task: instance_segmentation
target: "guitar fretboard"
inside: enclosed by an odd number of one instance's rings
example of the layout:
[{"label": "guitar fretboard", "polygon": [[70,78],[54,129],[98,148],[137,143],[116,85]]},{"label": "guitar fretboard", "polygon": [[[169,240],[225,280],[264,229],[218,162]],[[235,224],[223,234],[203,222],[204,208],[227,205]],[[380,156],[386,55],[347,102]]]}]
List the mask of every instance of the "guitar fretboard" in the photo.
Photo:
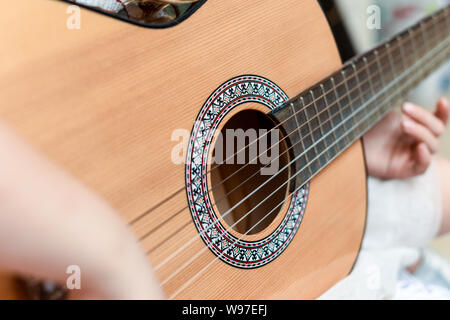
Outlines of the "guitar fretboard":
[{"label": "guitar fretboard", "polygon": [[413,88],[450,57],[450,11],[449,6],[432,15],[395,37],[370,51],[347,62],[342,68],[313,87],[293,98],[287,106],[273,112],[273,116],[279,120],[289,137],[291,154],[294,160],[295,186],[299,187],[307,182],[368,131]]}]

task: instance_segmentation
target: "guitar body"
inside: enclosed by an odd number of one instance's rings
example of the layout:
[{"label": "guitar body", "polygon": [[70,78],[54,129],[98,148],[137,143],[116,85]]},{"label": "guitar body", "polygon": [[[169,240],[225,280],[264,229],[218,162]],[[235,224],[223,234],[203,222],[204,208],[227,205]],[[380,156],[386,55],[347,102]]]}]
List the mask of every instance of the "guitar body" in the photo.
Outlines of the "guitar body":
[{"label": "guitar body", "polygon": [[[202,250],[206,244],[199,236],[186,198],[186,165],[172,162],[172,151],[178,142],[170,140],[175,129],[184,129],[190,131],[209,96],[226,81],[240,75],[258,75],[276,83],[290,98],[342,66],[332,33],[318,3],[304,0],[263,1],[257,0],[210,0],[179,26],[163,29],[149,29],[122,22],[82,8],[80,30],[68,30],[66,25],[68,3],[49,0],[34,0],[11,3],[0,22],[3,48],[0,61],[0,118],[12,126],[40,151],[107,200],[123,215],[123,220],[130,223],[153,207],[132,226],[149,258],[161,282],[170,277],[162,286],[166,294],[178,299],[284,299],[315,298],[349,274],[357,257],[364,232],[366,213],[366,172],[362,145],[359,141],[342,154],[310,182],[309,193],[301,225],[290,243],[277,258],[258,268],[239,268],[221,260],[210,250]],[[267,228],[256,234],[242,236],[242,240],[257,241],[276,229],[288,209],[284,206]],[[6,277],[2,298],[16,297]],[[251,103],[239,105],[240,110],[260,108]],[[188,286],[179,292],[179,288],[193,277]],[[170,256],[188,243],[186,247],[174,257]],[[149,236],[143,237],[150,230],[155,230]]]}]

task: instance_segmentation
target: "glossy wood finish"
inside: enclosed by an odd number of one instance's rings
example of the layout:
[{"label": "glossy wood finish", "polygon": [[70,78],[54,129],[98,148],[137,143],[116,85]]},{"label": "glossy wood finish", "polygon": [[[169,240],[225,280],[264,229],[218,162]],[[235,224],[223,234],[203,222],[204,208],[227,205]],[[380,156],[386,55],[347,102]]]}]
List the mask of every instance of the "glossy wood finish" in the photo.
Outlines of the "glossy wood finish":
[{"label": "glossy wood finish", "polygon": [[[47,0],[17,1],[9,5],[0,23],[2,42],[7,44],[0,53],[0,102],[0,116],[6,120],[42,152],[109,201],[129,222],[156,206],[153,211],[132,226],[139,238],[178,211],[178,215],[142,241],[143,249],[150,252],[149,257],[162,281],[205,246],[200,238],[164,266],[160,265],[169,255],[195,236],[197,232],[186,204],[184,165],[173,164],[171,160],[172,147],[178,143],[170,140],[173,130],[182,128],[190,130],[203,103],[216,88],[230,78],[243,74],[257,74],[268,78],[278,84],[289,96],[293,96],[339,68],[341,64],[331,31],[316,1],[282,0],[271,6],[271,1],[249,0],[210,0],[196,13],[181,25],[168,29],[154,30],[123,23],[83,9],[81,30],[66,29],[66,3]],[[307,211],[299,231],[291,244],[281,256],[266,266],[255,270],[242,270],[229,266],[218,260],[176,298],[314,298],[348,274],[358,253],[364,230],[366,203],[366,177],[361,143],[357,142],[312,181]],[[168,296],[216,257],[207,250],[163,286]],[[25,21],[16,17],[29,17]]]}]

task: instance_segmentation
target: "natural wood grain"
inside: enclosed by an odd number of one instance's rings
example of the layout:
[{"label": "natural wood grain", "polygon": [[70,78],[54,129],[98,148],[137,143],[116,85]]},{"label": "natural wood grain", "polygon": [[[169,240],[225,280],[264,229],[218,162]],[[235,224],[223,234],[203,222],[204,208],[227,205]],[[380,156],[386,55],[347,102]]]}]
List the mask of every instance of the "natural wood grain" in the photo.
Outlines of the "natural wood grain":
[{"label": "natural wood grain", "polygon": [[[194,15],[179,26],[162,30],[146,29],[123,23],[93,12],[82,10],[82,30],[66,30],[66,4],[58,1],[35,0],[31,1],[17,1],[9,5],[0,22],[2,42],[7,44],[0,52],[0,102],[0,116],[6,120],[42,152],[105,198],[123,215],[124,220],[130,221],[185,186],[184,165],[174,165],[171,160],[171,149],[177,142],[170,141],[173,130],[181,128],[190,130],[201,107],[210,94],[225,81],[240,74],[257,74],[268,78],[276,83],[291,97],[340,67],[341,63],[331,32],[318,4],[314,1],[285,0],[277,2],[254,0],[210,0]],[[365,171],[361,145],[359,141],[313,181],[307,211],[299,231],[291,244],[281,256],[267,266],[254,270],[240,270],[218,261],[176,298],[315,298],[348,273],[356,257],[363,234],[366,200]],[[169,214],[181,211],[175,218],[141,242],[144,250],[151,250],[150,259],[155,267],[172,252],[197,235],[186,201],[185,191],[179,193],[142,219],[133,227],[139,237],[166,219]],[[207,249],[202,255],[163,287],[169,297],[178,287],[216,257]],[[205,245],[199,238],[190,247],[156,272],[162,281]],[[182,232],[175,232],[184,225]],[[28,17],[25,21],[16,17]]]}]

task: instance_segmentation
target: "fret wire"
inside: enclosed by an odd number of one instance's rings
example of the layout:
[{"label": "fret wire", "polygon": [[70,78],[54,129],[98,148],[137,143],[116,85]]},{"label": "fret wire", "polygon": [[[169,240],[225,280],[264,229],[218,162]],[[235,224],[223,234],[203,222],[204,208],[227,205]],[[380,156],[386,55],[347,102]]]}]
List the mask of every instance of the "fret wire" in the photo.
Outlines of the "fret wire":
[{"label": "fret wire", "polygon": [[[333,86],[334,90],[335,88],[335,91],[338,86],[335,85],[335,81],[333,77],[331,79],[334,85]],[[348,97],[348,92],[346,94],[342,95],[343,96],[339,98],[342,99],[344,97]],[[347,84],[347,81],[343,81],[341,82],[338,83],[343,83]],[[380,66],[379,60],[377,60],[377,65]],[[355,89],[351,89],[350,91],[356,90],[358,88],[353,88]],[[384,72],[381,71],[380,73],[382,76]],[[373,79],[373,77],[370,77],[369,80]],[[336,91],[336,95],[339,96],[339,95]],[[385,83],[387,82],[383,81],[384,84],[387,84]],[[342,108],[342,106],[341,105],[341,109],[344,109],[346,108]],[[340,114],[340,115],[342,119],[342,114]],[[341,104],[340,102],[339,100],[339,104]],[[350,90],[348,89],[347,89],[347,91]],[[381,69],[384,70],[384,69],[385,68]],[[356,100],[355,98],[354,102]],[[391,104],[393,104],[392,101]],[[344,75],[345,77],[345,72]],[[383,76],[382,78],[384,78]],[[348,86],[346,87],[348,88]]]},{"label": "fret wire", "polygon": [[[335,85],[335,81],[334,77],[331,77],[332,82],[334,91],[337,99],[335,103],[336,104],[338,105],[338,111],[334,116],[333,114],[332,121],[334,125],[333,119],[339,116],[338,127],[336,130],[339,130],[339,127],[342,131],[342,128],[340,128],[339,124],[343,122],[344,119],[341,112],[341,105],[339,97],[337,90],[337,86]],[[340,147],[340,145],[338,145],[338,150]],[[340,131],[336,132],[339,133],[339,132]]]},{"label": "fret wire", "polygon": [[[313,139],[312,133],[313,133],[308,115],[306,111],[305,112],[305,113],[307,121],[307,125],[309,129],[309,134],[311,135],[312,143],[313,148],[314,152],[317,152],[315,146],[314,137]],[[310,161],[308,151],[304,150],[306,151],[306,155],[307,161]],[[300,98],[303,106],[305,106],[304,97],[302,97]],[[310,147],[307,148],[310,149]],[[301,139],[303,138],[302,136]]]},{"label": "fret wire", "polygon": [[391,59],[389,47],[389,43],[386,43],[383,47],[384,53],[383,57],[380,60],[381,64],[388,67],[386,71],[387,72],[383,72],[388,79],[388,83],[392,82],[396,77],[395,70],[392,62]]},{"label": "fret wire", "polygon": [[[323,112],[322,113],[324,120],[321,119],[320,129],[322,134],[323,136],[324,134],[329,132],[332,128],[332,126],[329,126],[328,122],[330,118],[329,113],[329,108],[326,102],[326,98],[324,94],[323,84],[321,84],[316,88],[321,90],[320,91],[320,95],[323,96],[322,100],[321,100],[324,106]],[[324,142],[325,149],[329,148],[328,147],[328,143],[330,137],[331,138],[332,137],[328,135],[325,139]],[[324,156],[326,161],[325,162],[327,161],[329,156],[327,151]],[[328,129],[324,128],[327,127]]]},{"label": "fret wire", "polygon": [[[373,87],[372,81],[370,75],[371,74],[368,74],[368,78],[369,86],[370,87],[372,96],[375,95],[375,91]],[[363,61],[366,66],[367,66],[368,62],[368,59],[365,57],[363,57]]]},{"label": "fret wire", "polygon": [[[362,98],[363,96],[363,94],[361,89],[361,85],[359,81],[358,77],[356,77],[357,81],[357,85],[359,89],[359,93]],[[352,67],[355,72],[356,72],[356,68],[354,64],[352,62]],[[362,108],[364,109],[364,114],[368,113],[366,108]],[[358,116],[355,120],[355,121],[359,121],[359,120]],[[361,105],[363,105],[363,102],[361,102]],[[363,100],[362,100],[360,101],[365,101]]]},{"label": "fret wire", "polygon": [[[436,40],[437,44],[435,46],[439,44],[439,40],[442,38],[448,38],[445,36],[445,32],[443,35],[442,32],[444,31],[446,31],[439,27],[438,22],[438,18],[435,16],[437,15],[433,15],[431,19],[431,23],[433,27],[434,25],[434,30],[433,35],[436,34],[437,42]],[[438,60],[435,60],[432,67],[430,69],[434,69],[434,67],[438,62]],[[430,71],[431,74],[431,70]]]},{"label": "fret wire", "polygon": [[341,136],[341,138],[342,138],[342,137]]},{"label": "fret wire", "polygon": [[[379,65],[377,61],[377,57],[374,52],[372,56],[373,60],[373,61],[368,62],[368,66],[369,64],[368,70],[370,75],[374,75],[374,77],[370,76],[369,76],[374,88],[374,93],[378,92],[380,90],[384,87],[382,76],[380,73]],[[376,82],[376,87],[375,85]]]},{"label": "fret wire", "polygon": [[411,34],[408,29],[408,33],[406,37],[404,38],[406,39],[403,51],[405,56],[405,60],[407,65],[408,66],[412,65],[416,59],[416,55],[415,50],[413,43],[413,39],[411,38]]},{"label": "fret wire", "polygon": [[434,47],[439,44],[439,39],[440,41],[442,36],[441,32],[442,28],[441,29],[437,23],[437,18],[434,14],[430,19],[431,31],[433,35],[432,42],[432,46]]},{"label": "fret wire", "polygon": [[[362,90],[362,85],[358,76],[355,77],[357,85],[357,86],[359,90],[358,89],[360,96],[361,102],[365,101],[364,100],[364,96]],[[354,63],[352,63],[352,68],[354,71],[356,75],[357,73],[356,67]]]},{"label": "fret wire", "polygon": [[[383,79],[382,79],[384,82],[385,84],[386,82],[384,78],[384,75],[382,74]],[[380,55],[379,56],[381,57],[385,55],[385,53],[384,53]],[[377,62],[378,66],[380,63],[378,60]],[[327,93],[331,92],[332,90],[330,89]],[[375,62],[371,62],[370,64],[374,63]],[[340,82],[341,83],[344,81]],[[377,53],[376,51],[375,53]],[[366,68],[365,66],[364,68]],[[341,99],[340,97],[339,99]]]},{"label": "fret wire", "polygon": [[[386,87],[387,85],[384,75],[383,68],[381,65],[381,61],[377,58],[379,57],[378,51],[375,51],[377,64],[379,72],[380,73],[383,84],[383,87]],[[385,95],[385,93],[382,94]]]},{"label": "fret wire", "polygon": [[[387,55],[389,62],[390,65],[393,71],[394,79],[397,78],[396,69],[393,61],[392,58],[390,50],[391,47],[389,43],[386,43],[385,48],[386,46],[387,51],[388,51],[386,55]],[[394,87],[396,87],[396,84],[394,84]]]},{"label": "fret wire", "polygon": [[[375,117],[374,121],[376,122],[384,116],[383,112],[382,111],[378,117]],[[330,160],[324,167],[326,167],[330,162],[334,160],[334,158]],[[310,179],[314,177],[318,172],[315,172],[315,173]],[[348,145],[350,145],[355,142],[353,141],[351,142],[352,143]],[[335,159],[338,155],[338,154],[335,157]],[[337,143],[337,142],[338,141],[334,142]]]},{"label": "fret wire", "polygon": [[[381,65],[381,60],[380,62],[378,51],[375,51],[375,59],[377,63],[377,68],[379,75],[380,73],[380,78],[383,85],[383,88],[385,88],[387,84],[386,83],[386,79],[384,77],[383,67]],[[381,94],[384,96],[385,94],[386,93]]]},{"label": "fret wire", "polygon": [[[336,91],[337,86],[336,85],[335,81],[333,77],[330,78],[333,84],[333,88],[337,97],[338,97],[338,95]],[[379,64],[379,60],[377,59],[376,58],[378,67],[380,66]],[[383,75],[382,77],[383,83],[385,83]],[[349,91],[348,88],[347,84],[346,82],[347,91]],[[342,114],[339,114],[339,115],[341,118],[342,120]],[[345,77],[345,73],[343,74],[344,78],[345,79],[346,79]],[[412,42],[414,46],[414,42],[412,40]],[[369,82],[370,80],[372,78],[369,78]],[[377,52],[376,55],[378,55]],[[345,82],[347,81],[342,81]]]},{"label": "fret wire", "polygon": [[[401,61],[403,68],[402,72],[403,71],[407,69],[408,65],[405,61],[406,56],[404,52],[404,50],[402,45],[399,45],[400,51]],[[399,35],[396,39],[397,42],[402,42],[398,40],[400,39],[401,40],[400,36]]]},{"label": "fret wire", "polygon": [[[337,99],[339,104],[342,105],[341,101],[343,97],[339,97],[339,96],[336,91],[336,89],[338,85],[336,85],[336,82],[333,77],[332,81],[333,83],[333,89],[331,89],[328,91],[327,91],[328,93],[334,90],[335,93],[338,98]],[[376,50],[375,54],[376,58],[375,60],[379,69],[380,66],[380,62],[377,56],[379,57],[380,56]],[[384,78],[383,73],[383,72],[381,72],[381,79],[384,85],[386,82]],[[339,84],[344,83],[349,79],[345,78],[343,79],[346,79],[340,82],[339,83]],[[374,78],[372,77],[368,78],[371,80]],[[349,95],[345,93],[344,97]],[[342,120],[342,114],[339,114],[341,118]],[[342,106],[341,109],[343,109]],[[351,89],[350,91],[352,91]],[[380,97],[381,99],[381,96]]]},{"label": "fret wire", "polygon": [[358,76],[358,80],[361,86],[361,89],[363,93],[363,100],[366,101],[370,99],[373,95],[374,94],[373,90],[371,86],[371,74],[369,70],[369,67],[367,67],[368,61],[367,57],[363,55],[362,60],[361,58],[359,62],[361,65],[361,71]]},{"label": "fret wire", "polygon": [[395,70],[396,75],[402,73],[405,69],[406,71],[406,67],[404,63],[404,56],[402,52],[402,49],[403,45],[396,45],[397,43],[401,43],[397,40],[400,39],[397,37],[393,39],[393,42],[391,46],[390,45],[391,50],[391,54],[392,60],[394,64]]},{"label": "fret wire", "polygon": [[414,59],[417,60],[420,58],[418,53],[415,41],[414,42],[415,38],[413,36],[412,28],[407,31],[409,32],[412,46],[413,49]]},{"label": "fret wire", "polygon": [[413,64],[416,59],[416,58],[413,51],[412,50],[412,43],[414,34],[412,33],[410,28],[401,33],[396,37],[397,39],[397,43],[401,43],[403,44],[401,48],[404,58],[403,62],[406,63],[406,68],[412,64]]},{"label": "fret wire", "polygon": [[[436,26],[438,31],[436,32],[438,35],[440,40],[440,38],[446,39],[447,37],[448,39],[448,34],[446,33],[444,28],[440,28],[438,24],[439,23],[441,22],[440,18],[433,16],[433,23],[435,26],[436,29]],[[448,20],[446,17],[443,22],[446,24],[447,24]],[[450,30],[450,26],[449,28],[446,30]],[[444,12],[445,14],[445,11]]]},{"label": "fret wire", "polygon": [[[372,81],[372,76],[371,78],[369,73],[368,75],[368,77],[369,87],[371,92],[371,96],[375,96],[376,92],[373,86]],[[367,65],[368,61],[366,57],[364,57],[363,60],[364,64]],[[375,102],[379,101],[378,100],[377,98]]]},{"label": "fret wire", "polygon": [[[298,116],[294,116],[295,120],[295,122],[297,126],[297,132],[299,136],[299,140],[301,144],[300,149],[301,147],[302,152],[307,149],[306,148],[304,143],[304,139],[300,131],[300,127],[301,127],[297,117]],[[295,115],[296,112],[295,111],[294,105],[291,102],[293,112],[294,114]],[[304,155],[305,162],[306,160],[306,155]]]},{"label": "fret wire", "polygon": [[[334,91],[332,90],[334,89],[335,91],[336,87],[333,77],[332,79],[331,79],[333,83],[333,89],[330,89],[328,92]],[[367,78],[371,81],[372,77]],[[302,142],[303,144],[303,139]],[[334,131],[333,132],[334,134]]]},{"label": "fret wire", "polygon": [[[380,113],[380,117],[384,115],[385,112],[389,110],[389,108],[386,108],[386,110],[383,109],[387,106],[386,101],[382,102],[384,103],[379,104],[380,106],[379,110],[380,109],[385,111],[381,112]],[[411,78],[408,78],[407,82],[410,82],[411,80]],[[376,107],[374,111],[379,112],[379,111]],[[414,68],[420,68],[420,66],[414,66]],[[311,160],[311,165],[315,164],[312,161]],[[372,115],[370,115],[370,119],[372,119]],[[342,123],[339,125],[341,126],[344,124]],[[428,61],[428,65],[430,62],[431,61]],[[403,75],[404,77],[408,75]],[[367,130],[368,130],[368,128],[364,129]],[[360,111],[362,110],[358,110],[358,112]],[[367,121],[366,118],[365,120]],[[361,133],[361,128],[360,131]],[[344,146],[345,148],[345,143]],[[444,59],[443,57],[442,59]],[[388,99],[387,101],[389,101]],[[375,117],[376,119],[376,116]]]},{"label": "fret wire", "polygon": [[[387,104],[391,104],[391,102],[388,103],[383,103],[380,108],[380,110],[376,110],[376,111],[380,113],[380,116],[384,114],[384,112],[389,109],[388,107],[386,110],[383,110],[389,105]],[[338,95],[336,90],[337,86],[333,76],[330,79],[333,84],[333,89],[335,92],[336,96],[338,96]],[[341,118],[341,122],[343,121],[342,114],[340,113],[338,113],[339,117]],[[376,58],[378,67],[380,66],[378,58],[377,60]],[[343,75],[344,80],[345,78],[345,72]],[[343,81],[339,83],[346,82],[347,81]],[[337,131],[333,131],[334,134]],[[380,112],[378,111],[382,110],[382,112]],[[372,79],[372,76],[371,78],[368,79]],[[339,124],[342,125],[343,123]],[[389,102],[390,99],[388,99]],[[417,68],[419,67],[414,67]],[[422,73],[424,73],[423,71]],[[387,97],[389,98],[391,97]],[[345,137],[344,139],[346,139]],[[376,55],[377,57],[377,54]]]},{"label": "fret wire", "polygon": [[[277,116],[278,118],[283,120],[284,125],[284,129],[290,133],[285,138],[289,137],[291,141],[296,141],[300,140],[300,137],[298,127],[299,129],[298,123],[295,116],[293,120],[291,116],[295,115],[295,107],[293,103],[291,102],[288,107],[284,108],[279,112]],[[302,150],[298,150],[298,146],[292,146],[293,152],[297,153]]]},{"label": "fret wire", "polygon": [[[448,29],[442,28],[440,24],[447,24],[447,16],[446,11],[443,11],[443,12],[436,14],[432,16],[432,25],[436,34],[438,35],[438,40],[435,46],[439,44],[439,40],[444,41],[442,40],[448,37],[448,35],[446,35],[445,30],[450,30]],[[441,14],[443,15],[443,19],[442,20]]]},{"label": "fret wire", "polygon": [[425,25],[423,21],[420,21],[419,25],[419,29],[422,33],[423,38],[424,40],[425,46],[426,48],[430,48],[428,41],[428,36],[427,32],[426,27],[424,29],[424,25]]},{"label": "fret wire", "polygon": [[[199,272],[198,272],[186,282],[181,286],[177,289],[176,293],[172,294],[173,295],[169,298],[173,298],[175,297],[181,292],[194,280],[203,272],[212,265],[212,262],[216,261],[217,257],[215,259]],[[161,283],[165,283],[176,274],[178,274],[181,270],[185,268],[185,266],[181,266],[183,267],[177,269],[176,271],[171,273],[168,278],[167,278]],[[252,208],[252,210],[246,213],[240,220],[244,218],[248,215],[254,210]],[[277,192],[284,184],[289,182],[292,178],[291,178],[279,187],[275,192]],[[285,200],[284,200],[280,202],[280,203],[276,208],[284,203]],[[159,264],[155,269],[159,269],[162,264]],[[262,219],[260,219],[258,223],[262,221],[265,217]],[[181,252],[180,247],[177,251]],[[206,247],[203,249],[201,250],[206,250]],[[271,214],[271,210],[268,215]],[[193,238],[195,240],[197,236]],[[175,254],[170,255],[173,257],[174,255]],[[164,260],[168,262],[168,259]],[[242,237],[238,239],[239,241]],[[317,174],[318,172],[314,173]],[[231,225],[230,230],[232,227]],[[236,243],[237,241],[233,242]],[[301,187],[300,185],[299,188]]]},{"label": "fret wire", "polygon": [[[392,68],[390,65],[386,65],[381,67],[381,71],[382,73],[386,73],[389,69],[393,69]],[[399,77],[396,77],[392,80],[387,82],[389,82],[395,81],[395,80]]]},{"label": "fret wire", "polygon": [[[316,141],[315,132],[318,131],[320,132],[320,136],[324,136],[321,125],[319,115],[319,110],[317,107],[315,96],[313,90],[310,90],[310,92],[313,102],[314,107],[316,112],[318,123],[318,128],[314,128],[313,134],[314,138]],[[319,145],[318,144],[320,143],[317,143],[319,151],[319,153],[321,149]],[[320,159],[319,161],[318,160],[320,166]]]},{"label": "fret wire", "polygon": [[[337,140],[336,133],[332,128],[332,116],[329,108],[327,106],[328,121],[330,122],[330,126],[333,133],[333,137],[330,139],[334,139],[335,142]],[[332,150],[336,155],[338,152],[336,146],[333,146]],[[323,92],[325,92],[325,89],[323,84],[321,84],[322,93]],[[330,104],[328,101],[327,97],[325,97],[326,104],[328,105]],[[327,153],[330,159],[334,157],[332,156],[330,156],[328,152]]]},{"label": "fret wire", "polygon": [[[319,124],[319,128],[314,130],[321,132],[320,133],[319,142],[317,143],[319,151],[320,154],[322,151],[327,149],[326,146],[326,139],[322,140],[320,138],[326,135],[325,134],[325,133],[322,126],[322,121],[320,117],[321,115],[325,115],[325,112],[327,108],[326,105],[322,111],[319,111],[319,107],[316,103],[320,100],[314,98],[315,96],[314,92],[315,91],[311,90],[311,95],[314,101],[314,105],[316,109],[316,111],[318,115]],[[323,158],[319,157],[318,161],[319,166],[322,166]]]},{"label": "fret wire", "polygon": [[[341,73],[342,77],[343,77],[346,90],[347,91],[345,95],[349,98],[350,103],[343,107],[341,105],[342,112],[344,112],[349,109],[350,109],[350,116],[353,112],[352,107],[351,108],[352,104],[350,93],[350,91],[348,85],[348,80],[346,79],[345,72],[346,74],[345,70],[342,70]],[[352,125],[354,122],[353,118],[350,118]],[[344,114],[345,116],[345,113]],[[345,125],[344,126],[345,128]]]},{"label": "fret wire", "polygon": [[[306,148],[304,142],[304,140],[300,131],[300,125],[298,119],[296,115],[295,107],[293,103],[290,103],[291,108],[294,115],[295,122],[297,127],[296,128],[297,133],[299,137],[299,142],[297,142],[291,147],[295,150],[294,146],[295,147],[298,143],[302,144],[299,146],[302,154]],[[305,161],[305,165],[304,166],[307,164],[307,159],[306,155],[304,155],[298,159],[295,164],[295,168],[298,164],[300,168],[301,166],[302,168],[301,161]],[[303,175],[299,178],[303,180]],[[313,173],[309,171],[310,176]]]},{"label": "fret wire", "polygon": [[425,46],[426,48],[425,38],[424,40],[423,32],[421,32],[420,27],[420,25],[418,25],[414,28],[413,29],[414,34],[415,32],[415,36],[417,43],[417,47],[419,55],[418,59],[421,59],[426,51]]},{"label": "fret wire", "polygon": [[[401,59],[403,67],[402,71],[407,70],[408,65],[406,64],[404,58],[405,60],[405,55],[404,53],[403,46],[398,46],[400,47],[400,50],[401,54],[400,54],[402,59]],[[402,96],[406,95],[407,92],[403,91],[402,91],[400,95]],[[397,42],[399,38],[397,36]]]},{"label": "fret wire", "polygon": [[[383,111],[384,107],[382,106],[380,106],[379,109],[375,108],[372,112],[380,112],[378,111],[382,110],[377,118],[376,116],[373,121],[377,122],[379,118],[380,119],[384,116],[386,111]],[[350,141],[347,145],[348,146],[354,143],[354,141]],[[342,136],[341,138],[338,139],[342,139]],[[314,173],[316,174],[319,172]],[[350,133],[351,132],[347,133],[350,134]],[[334,142],[337,143],[337,142],[338,141]],[[324,168],[326,166],[325,164]],[[313,177],[312,175],[311,179]],[[369,117],[371,116],[370,114]],[[345,137],[344,138],[345,140]]]},{"label": "fret wire", "polygon": [[[439,33],[439,28],[437,28],[438,30],[436,30],[437,25],[436,26],[435,16],[433,15],[429,21],[431,28],[431,30],[430,30],[433,35],[437,34],[438,36],[436,40],[433,36],[433,39],[431,40],[431,44],[433,47],[439,42],[440,35]],[[436,41],[437,43],[435,43]]]},{"label": "fret wire", "polygon": [[[189,284],[191,280],[187,281],[189,282],[186,282],[180,287],[177,290],[178,293],[173,294],[171,297],[173,297],[177,296],[179,292],[183,291]],[[184,265],[181,269],[179,268],[163,281],[163,283],[167,282],[169,278],[172,278],[174,274],[176,274],[180,272],[184,267]],[[208,266],[200,271],[202,272],[211,265],[212,265],[212,261],[211,263],[207,265]],[[250,214],[253,210],[252,210],[247,213],[241,219],[245,218],[246,216]],[[191,279],[195,279],[200,273],[198,273],[193,277],[191,277]],[[285,184],[283,184],[274,192],[276,192]],[[284,203],[285,199],[281,202],[280,202],[279,206]],[[163,264],[159,264],[156,269],[160,269],[158,268]],[[219,258],[216,257],[214,261]],[[196,237],[192,238],[196,240]],[[287,183],[288,183],[290,179],[286,182]],[[317,174],[318,172],[314,173]],[[203,250],[207,249],[205,248],[206,249],[201,249]],[[271,212],[268,213],[271,214]],[[262,221],[262,220],[263,219],[259,220]],[[180,249],[177,250],[180,251]],[[167,260],[168,259],[164,260],[167,261]],[[301,187],[300,185],[299,188]]]},{"label": "fret wire", "polygon": [[316,153],[320,153],[320,148],[322,147],[322,143],[320,144],[316,142],[319,141],[322,134],[320,128],[320,114],[317,108],[316,101],[315,97],[314,99],[314,94],[312,90],[311,89],[308,93],[311,98],[311,104],[310,108],[312,112],[313,117],[310,119],[312,139],[316,147],[315,146],[315,151]]},{"label": "fret wire", "polygon": [[[350,89],[349,85],[349,81],[352,77],[353,79],[353,74],[351,77],[347,78],[347,72],[344,68],[344,70],[342,70],[341,74],[344,80],[344,84],[346,89],[346,96],[350,102],[342,109],[346,110],[350,110],[350,114],[353,113],[353,107],[352,109],[353,103],[352,97],[351,94],[358,88],[354,88]],[[357,102],[355,97],[355,101],[353,102]]]},{"label": "fret wire", "polygon": [[[377,64],[379,65],[380,64],[379,57],[382,57],[386,55],[386,53],[379,54],[378,50],[374,50],[374,52],[378,57],[378,59],[379,60],[375,59]],[[414,46],[416,54],[417,54],[417,46],[416,46],[412,36],[412,32],[410,28],[408,33],[410,34],[411,39],[410,39],[412,43]],[[386,82],[384,76],[385,75],[382,75],[383,79],[382,79],[385,84]],[[337,86],[342,83],[343,83],[343,81],[336,84],[335,85]],[[330,90],[325,93],[328,93],[332,91],[330,88]],[[374,62],[370,62],[370,64],[374,63]],[[404,41],[404,39],[401,40]]]},{"label": "fret wire", "polygon": [[[386,82],[384,78],[384,74],[381,74],[382,79],[379,80],[382,80],[385,84]],[[380,62],[381,61],[376,61],[376,62],[379,67]],[[380,55],[378,56],[383,56],[386,54],[384,53]],[[331,89],[326,92],[328,93],[332,91]],[[378,53],[375,49],[375,53],[377,54]],[[375,62],[370,62],[370,64],[371,64]],[[341,98],[342,97],[337,98],[340,100]],[[415,44],[413,40],[412,42],[414,44]],[[375,60],[377,60],[376,58]],[[366,68],[365,66],[364,68]],[[361,71],[363,71],[362,69]]]},{"label": "fret wire", "polygon": [[[334,77],[329,78],[331,79],[333,85],[333,89],[335,93],[335,95],[337,100],[336,100],[335,104],[339,105],[340,108],[339,99],[338,101],[339,96],[337,90],[337,86],[335,85],[335,81]],[[342,116],[340,112],[339,112],[335,115],[339,115],[339,116],[341,119],[342,122],[343,120]]]},{"label": "fret wire", "polygon": [[301,141],[302,141],[303,148],[304,150],[303,140],[301,140],[301,136],[302,137],[301,133],[299,129],[300,129],[300,125],[296,115],[295,107],[293,103],[291,101],[290,105],[292,112],[293,116],[294,114],[294,118],[296,125],[296,129]]},{"label": "fret wire", "polygon": [[[387,108],[385,107],[391,104],[389,101],[391,99],[388,99],[388,100],[384,102],[386,103],[381,104],[380,110],[383,112],[380,112],[380,116],[385,114],[384,113],[390,108]],[[418,66],[414,68],[419,68],[420,70],[420,66]],[[407,82],[409,82],[412,80],[407,80]],[[423,72],[424,71],[420,72],[423,73]],[[377,111],[379,111],[378,109]]]},{"label": "fret wire", "polygon": [[[337,104],[342,105],[342,103],[341,103],[343,99],[344,98],[348,100],[348,92],[336,99],[335,103],[333,105]],[[329,92],[333,90],[334,90],[335,94],[335,96],[339,96],[337,89],[338,86],[335,85],[335,81],[333,77],[331,77],[331,79],[333,83],[333,89],[330,89]],[[309,131],[311,134],[312,128],[310,125],[310,121],[304,121],[309,123],[305,124],[300,125],[301,130],[306,125],[310,127]],[[301,110],[296,112],[296,115],[300,115],[302,111],[306,116],[306,107]],[[298,98],[301,99],[303,105],[307,105],[304,100],[303,97]],[[337,114],[341,117],[341,121],[343,119],[342,114],[338,112]],[[354,100],[349,100],[351,104],[352,103],[356,101],[356,99]],[[374,77],[369,77],[365,82],[370,81],[368,80],[373,78]],[[349,91],[352,91],[357,90],[357,88],[354,88]],[[340,81],[342,82],[338,82],[341,84],[345,83],[345,81]],[[304,136],[303,135],[300,131],[300,136]],[[313,117],[315,118],[318,116],[317,114]],[[308,104],[309,107],[313,104]],[[341,109],[345,109],[342,106],[341,107]]]}]

